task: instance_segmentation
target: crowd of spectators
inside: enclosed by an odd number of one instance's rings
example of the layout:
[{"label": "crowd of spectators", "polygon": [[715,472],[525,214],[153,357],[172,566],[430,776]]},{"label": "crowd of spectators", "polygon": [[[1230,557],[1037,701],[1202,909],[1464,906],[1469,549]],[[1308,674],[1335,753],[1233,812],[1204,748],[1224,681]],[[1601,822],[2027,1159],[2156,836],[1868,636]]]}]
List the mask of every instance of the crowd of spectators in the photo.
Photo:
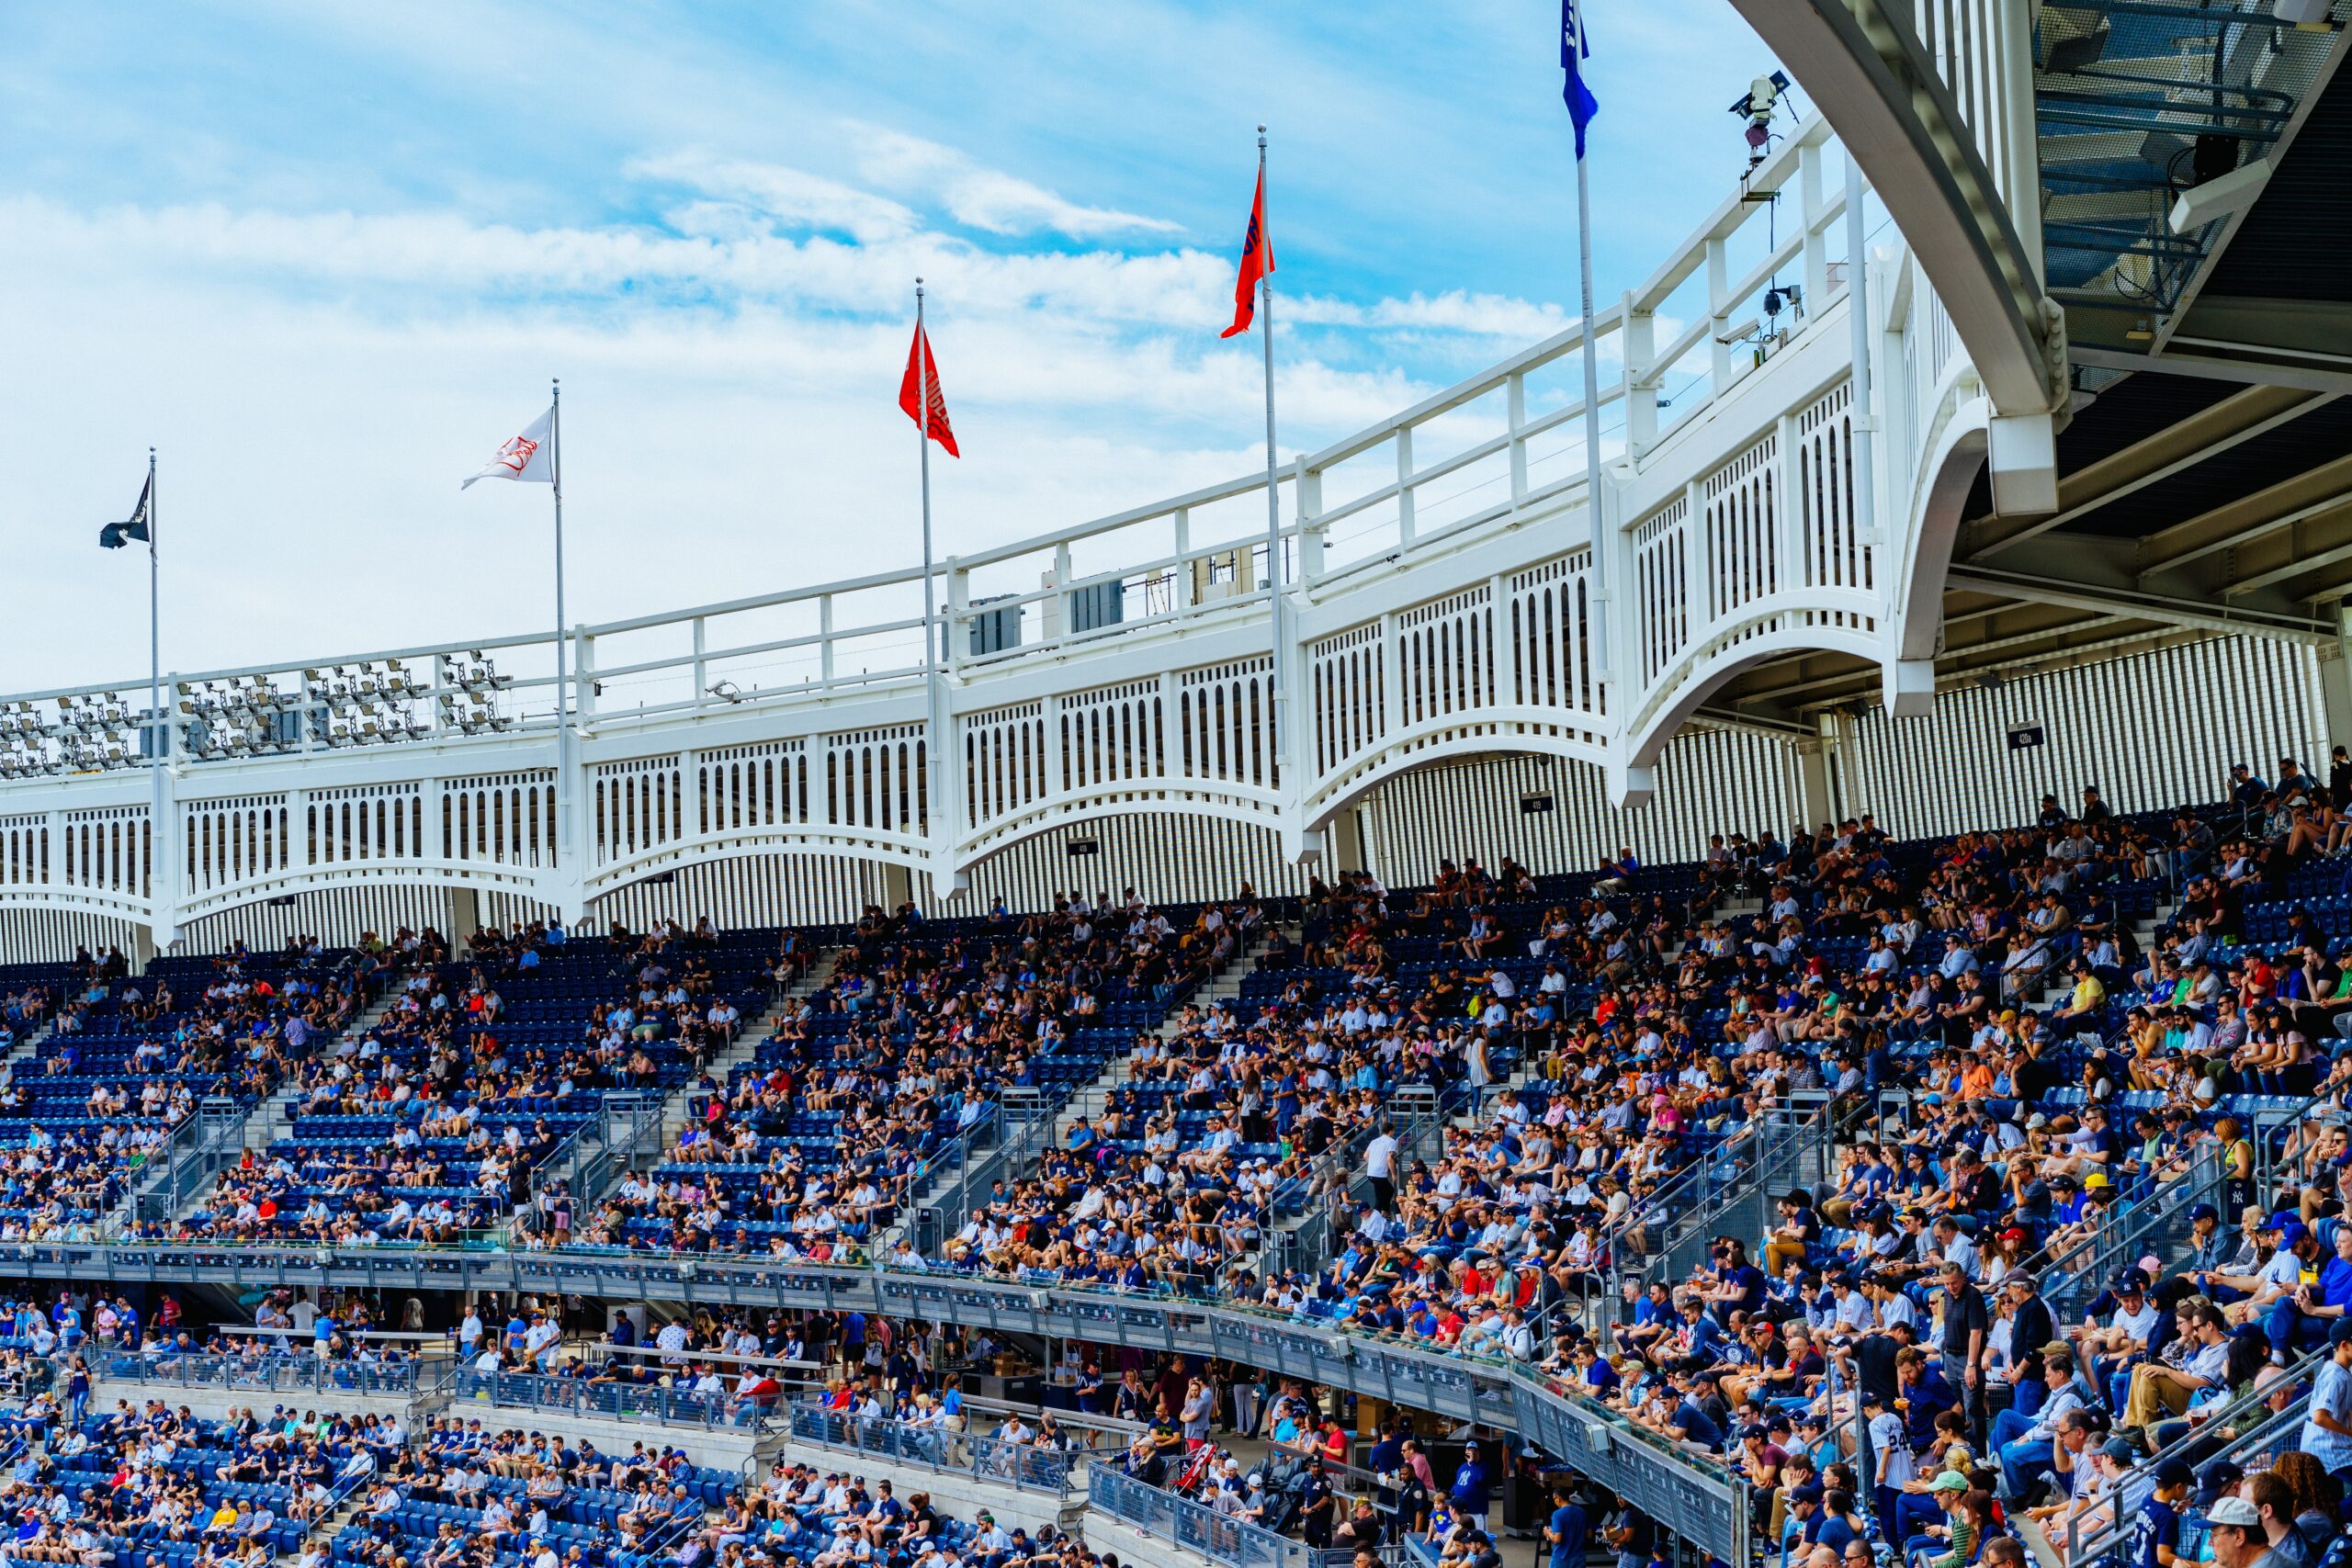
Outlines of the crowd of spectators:
[{"label": "crowd of spectators", "polygon": [[[661,1166],[629,1174],[605,1200],[584,1229],[588,1244],[686,1252],[718,1250],[813,1262],[884,1254],[919,1263],[908,1239],[879,1247],[945,1160],[1004,1129],[983,1125],[998,1095],[1026,1092],[1034,1114],[1049,1114],[1134,1041],[1144,1065],[1156,1061],[1151,1026],[1201,979],[1234,960],[1265,923],[1262,904],[1246,889],[1234,902],[1175,909],[1073,896],[1047,913],[1016,918],[1001,904],[980,919],[930,922],[909,906],[891,915],[871,908],[847,936],[824,986],[781,1007],[769,1037],[722,1082],[707,1073],[695,1088],[695,1117]],[[1077,1247],[1081,1225],[1091,1239],[1098,1214],[1068,1173],[1057,1165],[995,1196],[947,1246],[950,1258],[993,1257],[1006,1266]],[[1186,1191],[1154,1211],[1098,1216],[1125,1232],[1123,1255],[1209,1268],[1238,1237],[1255,1233],[1238,1183],[1220,1183],[1240,1165],[1201,1161]],[[1082,1149],[1129,1132],[1123,1118],[1089,1125]]]},{"label": "crowd of spectators", "polygon": [[89,953],[28,979],[3,980],[10,1039],[38,1036],[32,1055],[0,1070],[0,1240],[94,1240],[108,1215],[144,1179],[148,1167],[205,1100],[220,1096],[246,1110],[269,1094],[323,1042],[345,1028],[367,995],[367,980],[353,954],[305,937],[262,953],[236,944],[219,955],[157,959],[135,977],[119,950]]},{"label": "crowd of spectators", "polygon": [[604,939],[573,940],[560,924],[539,921],[476,931],[455,963],[436,932],[401,931],[394,942],[363,950],[392,999],[373,1024],[303,1058],[292,1077],[288,1134],[220,1172],[206,1202],[182,1219],[148,1227],[157,1237],[353,1246],[453,1244],[524,1213],[533,1240],[568,1241],[571,1219],[567,1195],[542,1192],[541,1174],[615,1093],[665,1093],[732,1041],[761,996],[735,988],[761,962],[722,948],[716,932],[666,922],[639,936],[615,925]]}]

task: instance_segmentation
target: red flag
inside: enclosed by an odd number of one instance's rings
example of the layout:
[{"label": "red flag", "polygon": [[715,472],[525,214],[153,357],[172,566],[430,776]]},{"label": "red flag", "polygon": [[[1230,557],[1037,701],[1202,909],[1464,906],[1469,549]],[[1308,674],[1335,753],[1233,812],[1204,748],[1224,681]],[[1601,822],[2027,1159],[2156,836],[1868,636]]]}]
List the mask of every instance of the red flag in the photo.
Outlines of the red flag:
[{"label": "red flag", "polygon": [[1262,166],[1259,176],[1238,276],[1235,298],[1236,310],[1233,323],[1219,335],[1227,338],[1249,330],[1254,319],[1255,293],[1261,277],[1276,270],[1264,218],[1264,178]]},{"label": "red flag", "polygon": [[[902,383],[899,402],[903,411],[952,457],[961,457],[946,412],[935,364],[924,328],[919,319]],[[928,381],[928,420],[920,410],[923,402],[920,383]]]}]

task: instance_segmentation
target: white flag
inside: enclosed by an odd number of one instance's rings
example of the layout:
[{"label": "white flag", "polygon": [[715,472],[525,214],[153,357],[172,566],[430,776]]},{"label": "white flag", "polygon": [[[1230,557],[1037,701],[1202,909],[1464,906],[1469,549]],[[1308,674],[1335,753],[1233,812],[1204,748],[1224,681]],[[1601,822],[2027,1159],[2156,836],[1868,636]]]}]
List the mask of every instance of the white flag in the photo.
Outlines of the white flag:
[{"label": "white flag", "polygon": [[463,482],[461,490],[482,479],[491,479],[552,483],[554,479],[548,445],[554,412],[552,406],[520,434],[505,443],[487,464]]}]

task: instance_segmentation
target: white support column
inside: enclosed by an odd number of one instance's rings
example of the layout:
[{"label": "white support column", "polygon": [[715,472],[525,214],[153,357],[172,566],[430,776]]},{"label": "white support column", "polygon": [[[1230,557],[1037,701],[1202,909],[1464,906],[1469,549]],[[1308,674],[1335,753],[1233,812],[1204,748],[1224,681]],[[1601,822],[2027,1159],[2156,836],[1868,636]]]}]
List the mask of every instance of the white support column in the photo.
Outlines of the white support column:
[{"label": "white support column", "polygon": [[1709,331],[1713,395],[1720,396],[1732,382],[1732,348],[1724,340],[1730,329],[1728,289],[1728,262],[1724,240],[1712,237],[1705,243],[1705,264],[1710,318]]},{"label": "white support column", "polygon": [[1689,539],[1688,554],[1694,580],[1693,595],[1691,599],[1694,637],[1713,621],[1716,609],[1713,597],[1715,581],[1711,545],[1712,531],[1707,525],[1704,488],[1701,481],[1694,479],[1686,484],[1685,518]]},{"label": "white support column", "polygon": [[1298,533],[1297,588],[1302,592],[1323,573],[1325,530],[1318,519],[1322,503],[1320,469],[1308,469],[1303,454],[1295,455],[1292,465],[1295,516]]},{"label": "white support column", "polygon": [[1640,694],[1637,616],[1619,612],[1634,600],[1623,586],[1634,581],[1631,536],[1623,526],[1623,491],[1604,477],[1594,546],[1610,551],[1609,580],[1616,598],[1604,626],[1611,646],[1609,656],[1610,679],[1605,684],[1610,757],[1603,779],[1609,801],[1619,809],[1636,809],[1648,804],[1655,790],[1654,768],[1633,763],[1631,716]]},{"label": "white support column", "polygon": [[[2332,612],[2336,636],[2335,659],[2323,659],[2319,667],[2324,739],[2329,745],[2352,742],[2352,602],[2338,600]],[[2324,766],[2326,759],[2323,755],[2312,765]]]},{"label": "white support column", "polygon": [[1279,819],[1289,859],[1295,863],[1320,855],[1325,841],[1322,829],[1306,829],[1304,801],[1312,775],[1312,738],[1316,718],[1306,671],[1306,649],[1297,631],[1302,592],[1298,581],[1284,584],[1278,581],[1275,591],[1286,601],[1281,620],[1283,635],[1273,657],[1280,661],[1281,723],[1276,733],[1282,773],[1278,794]]},{"label": "white support column", "polygon": [[946,658],[948,668],[957,668],[968,659],[970,649],[969,612],[969,572],[961,567],[957,558],[950,557],[945,567],[948,581],[946,640],[948,645]]},{"label": "white support column", "polygon": [[1622,346],[1623,350],[1622,398],[1626,427],[1626,464],[1634,469],[1657,438],[1658,393],[1655,379],[1655,313],[1637,310],[1634,291],[1626,290],[1621,296]]},{"label": "white support column", "polygon": [[458,885],[447,888],[447,925],[444,933],[453,951],[460,951],[466,942],[481,925],[479,891],[470,886]]},{"label": "white support column", "polygon": [[1394,439],[1397,491],[1397,512],[1400,546],[1408,547],[1413,543],[1416,533],[1415,499],[1412,486],[1413,464],[1413,432],[1411,426],[1402,426],[1396,430]]},{"label": "white support column", "polygon": [[[178,940],[182,920],[180,912],[187,897],[185,812],[179,799],[177,769],[168,761],[160,770],[159,787],[151,795],[150,812],[160,807],[163,815],[154,833],[151,912],[148,930],[155,952],[167,953]],[[51,864],[56,866],[63,833],[62,816],[53,813],[51,826]],[[176,755],[178,726],[165,725],[167,760]],[[166,677],[165,691],[175,691],[175,678]]]},{"label": "white support column", "polygon": [[[943,899],[968,886],[967,874],[955,868],[956,858],[969,833],[966,792],[967,775],[955,705],[960,684],[951,688],[949,675],[926,682],[931,697],[925,728],[931,784],[927,854],[933,897]],[[967,607],[968,573],[950,558],[950,627],[957,626],[956,610]],[[951,628],[951,654],[968,638],[956,637]]]},{"label": "white support column", "polygon": [[1351,805],[1340,812],[1327,827],[1330,869],[1334,874],[1364,869],[1363,828],[1360,807]]},{"label": "white support column", "polygon": [[881,888],[887,912],[894,914],[900,908],[914,901],[913,874],[908,866],[893,862],[882,863],[880,870]]},{"label": "white support column", "polygon": [[1784,593],[1808,586],[1809,567],[1804,546],[1803,488],[1798,479],[1797,445],[1800,438],[1797,418],[1792,412],[1780,415],[1775,450],[1775,464],[1773,535],[1777,559],[1774,579],[1777,592]]},{"label": "white support column", "polygon": [[1817,143],[1807,143],[1800,148],[1798,178],[1801,220],[1804,224],[1803,255],[1804,272],[1804,309],[1808,318],[1826,307],[1828,293],[1828,265],[1826,235],[1822,215],[1824,209],[1823,147]]},{"label": "white support column", "polygon": [[1405,723],[1405,700],[1398,619],[1393,612],[1381,615],[1380,637],[1382,686],[1382,736],[1391,742]]},{"label": "white support column", "polygon": [[[559,773],[557,798],[567,819],[559,825],[559,862],[543,884],[543,897],[555,905],[567,928],[577,931],[584,924],[587,913],[586,881],[594,856],[589,828],[590,800],[589,773],[582,743],[553,747],[554,765]],[[575,728],[583,740],[595,715],[595,640],[574,628],[562,634],[572,641],[573,716]]]},{"label": "white support column", "polygon": [[1511,496],[1515,503],[1524,499],[1528,490],[1528,463],[1527,438],[1523,433],[1527,422],[1525,374],[1515,370],[1506,378],[1507,415],[1510,435],[1509,468]]},{"label": "white support column", "polygon": [[820,684],[830,688],[835,678],[834,622],[834,596],[829,592],[819,596],[819,633]]},{"label": "white support column", "polygon": [[1804,825],[1809,829],[1836,819],[1836,806],[1832,796],[1830,772],[1831,754],[1838,743],[1838,715],[1825,712],[1817,716],[1817,739],[1796,743],[1799,767],[1800,806]]},{"label": "white support column", "polygon": [[2040,200],[2040,165],[2033,80],[2036,62],[2030,7],[2000,3],[1992,56],[1997,94],[2002,100],[2007,130],[2003,153],[1994,172],[2018,239],[2021,254],[2031,265],[2037,288],[2042,285],[2046,262]]},{"label": "white support column", "polygon": [[1197,564],[1188,559],[1191,550],[1189,508],[1180,507],[1175,510],[1173,520],[1173,554],[1178,558],[1171,599],[1172,606],[1180,612],[1191,609],[1197,604],[1195,573]]},{"label": "white support column", "polygon": [[1510,581],[1507,574],[1496,574],[1489,579],[1488,591],[1494,641],[1492,660],[1496,682],[1496,706],[1510,706],[1518,703],[1519,641],[1513,634],[1510,619]]},{"label": "white support column", "polygon": [[1995,510],[2001,515],[2043,515],[2058,510],[2058,482],[2053,417],[2049,412],[1991,419],[1986,465],[1990,472]]}]

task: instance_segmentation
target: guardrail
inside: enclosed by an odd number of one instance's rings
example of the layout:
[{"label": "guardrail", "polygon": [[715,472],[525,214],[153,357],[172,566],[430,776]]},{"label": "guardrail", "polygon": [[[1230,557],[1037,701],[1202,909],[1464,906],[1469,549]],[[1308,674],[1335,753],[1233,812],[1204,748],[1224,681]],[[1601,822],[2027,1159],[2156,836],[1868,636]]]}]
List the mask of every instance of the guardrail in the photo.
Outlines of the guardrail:
[{"label": "guardrail", "polygon": [[789,1409],[789,1432],[795,1441],[1005,1484],[1024,1491],[1042,1491],[1059,1496],[1071,1489],[1080,1456],[1065,1450],[888,1419],[837,1413],[804,1404]]},{"label": "guardrail", "polygon": [[655,1092],[608,1093],[599,1101],[597,1117],[580,1129],[555,1157],[563,1164],[557,1179],[570,1194],[577,1213],[585,1214],[616,1178],[617,1170],[661,1153],[666,1095]]},{"label": "guardrail", "polygon": [[0,1247],[0,1266],[23,1278],[197,1282],[233,1288],[471,1290],[847,1312],[1221,1359],[1472,1423],[1530,1435],[1570,1466],[1635,1498],[1696,1546],[1731,1562],[1746,1562],[1745,1483],[1712,1457],[1675,1447],[1575,1390],[1510,1363],[1436,1353],[1230,1303],[930,1273],[575,1250],[440,1249],[378,1247],[348,1249],[27,1243]]},{"label": "guardrail", "polygon": [[2154,1247],[2153,1242],[2160,1231],[2187,1229],[2187,1213],[2195,1203],[2217,1201],[2226,1170],[2220,1150],[2209,1145],[2197,1152],[2187,1169],[2173,1179],[2157,1182],[2137,1197],[2113,1206],[2098,1227],[2040,1270],[2041,1294],[2060,1319],[2077,1310],[2118,1274]]},{"label": "guardrail", "polygon": [[661,1425],[702,1427],[768,1428],[774,1426],[781,1395],[763,1400],[725,1393],[516,1372],[481,1372],[458,1371],[451,1386],[452,1399],[618,1420],[648,1420]]},{"label": "guardrail", "polygon": [[133,1193],[108,1218],[113,1224],[168,1221],[241,1152],[249,1112],[228,1096],[207,1096],[197,1110],[175,1127],[166,1144],[151,1160],[146,1184]]},{"label": "guardrail", "polygon": [[250,1393],[310,1392],[324,1393],[404,1395],[416,1392],[421,1365],[414,1361],[389,1364],[322,1359],[311,1355],[279,1352],[251,1357],[190,1353],[159,1353],[93,1348],[85,1345],[73,1353],[86,1357],[95,1377],[110,1380]]},{"label": "guardrail", "polygon": [[[1762,1235],[1773,1200],[1792,1186],[1809,1186],[1826,1178],[1834,1104],[1826,1098],[1803,1109],[1793,1106],[1765,1111],[1637,1205],[1611,1243],[1612,1273],[1634,1281],[1637,1292],[1660,1277],[1678,1280],[1694,1270],[1713,1238],[1720,1234],[1751,1237]],[[1623,1290],[1611,1291],[1612,1307],[1624,1300]]]},{"label": "guardrail", "polygon": [[1231,1568],[1315,1568],[1310,1560],[1316,1555],[1303,1543],[1103,1467],[1092,1467],[1088,1473],[1088,1500],[1090,1507]]},{"label": "guardrail", "polygon": [[[1351,1209],[1372,1201],[1371,1179],[1360,1166],[1363,1151],[1378,1129],[1371,1125],[1339,1143],[1309,1165],[1307,1202],[1316,1206],[1295,1227],[1271,1229],[1260,1254],[1265,1272],[1316,1269],[1331,1255]],[[1384,1110],[1384,1117],[1395,1122],[1398,1145],[1396,1157],[1399,1169],[1418,1159],[1434,1158],[1442,1150],[1449,1112],[1423,1086],[1406,1086],[1425,1090],[1419,1099],[1408,1099],[1402,1089]]]},{"label": "guardrail", "polygon": [[1016,1175],[1041,1154],[1057,1113],[1033,1090],[1021,1095],[1008,1089],[989,1104],[981,1119],[959,1134],[956,1166],[952,1177],[942,1171],[939,1190],[911,1213],[917,1249],[926,1257],[935,1257],[947,1239],[960,1228],[975,1202],[974,1194],[988,1194],[999,1179]]},{"label": "guardrail", "polygon": [[[1141,629],[1184,626],[1266,598],[1265,473],[1254,470],[1222,482],[923,567],[904,564],[859,577],[603,623],[447,643],[173,674],[164,761],[174,766],[553,729],[558,641],[570,644],[571,698],[588,731],[754,705],[910,687],[924,674],[925,587],[936,588],[955,665],[1046,652]],[[1833,130],[1817,116],[1795,125],[1639,285],[1525,350],[1284,467],[1272,481],[1286,502],[1275,549],[1300,587],[1376,569],[1402,551],[1583,493],[1585,400],[1572,372],[1589,330],[1622,369],[1594,395],[1630,458],[1639,463],[1826,315],[1851,267],[1829,260],[1829,238],[1851,195],[1825,174]],[[9,694],[24,722],[11,732],[26,773],[143,766],[149,682],[142,677]]]}]

